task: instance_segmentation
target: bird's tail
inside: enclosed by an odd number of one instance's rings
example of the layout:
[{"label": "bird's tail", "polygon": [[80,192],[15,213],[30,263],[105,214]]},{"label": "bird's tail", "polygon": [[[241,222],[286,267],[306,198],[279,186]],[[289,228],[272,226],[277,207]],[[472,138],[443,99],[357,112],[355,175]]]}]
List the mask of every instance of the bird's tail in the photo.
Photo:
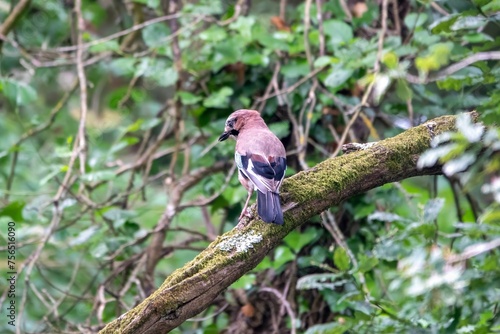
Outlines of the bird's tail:
[{"label": "bird's tail", "polygon": [[279,225],[283,225],[283,214],[280,203],[280,198],[278,193],[268,191],[264,193],[257,189],[257,197],[258,213],[262,220],[268,223],[274,223]]}]

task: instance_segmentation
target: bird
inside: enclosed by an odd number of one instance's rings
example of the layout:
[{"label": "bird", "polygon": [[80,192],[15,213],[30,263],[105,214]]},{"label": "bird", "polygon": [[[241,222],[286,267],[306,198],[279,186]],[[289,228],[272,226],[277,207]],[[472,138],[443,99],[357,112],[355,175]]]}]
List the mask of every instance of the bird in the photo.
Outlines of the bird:
[{"label": "bird", "polygon": [[271,132],[258,111],[243,109],[234,112],[226,119],[224,132],[219,137],[219,142],[232,138],[236,140],[235,153],[235,161],[238,168],[238,179],[248,192],[248,196],[239,219],[245,215],[249,202],[254,191],[257,191],[257,213],[263,221],[280,225],[284,223],[279,194],[279,189],[282,183],[286,169],[286,151],[284,146],[275,134]]}]

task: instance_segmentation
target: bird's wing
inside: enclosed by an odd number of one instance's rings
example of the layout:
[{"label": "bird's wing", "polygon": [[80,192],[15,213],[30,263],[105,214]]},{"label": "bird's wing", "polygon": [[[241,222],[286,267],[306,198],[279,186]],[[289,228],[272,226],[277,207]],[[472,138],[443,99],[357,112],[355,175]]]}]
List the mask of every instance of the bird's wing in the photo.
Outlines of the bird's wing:
[{"label": "bird's wing", "polygon": [[267,157],[257,154],[250,154],[242,155],[236,152],[235,157],[236,162],[239,169],[246,177],[250,179],[257,189],[264,193],[268,191],[277,193],[284,176],[286,168],[286,158],[282,157],[277,157],[271,156]]}]

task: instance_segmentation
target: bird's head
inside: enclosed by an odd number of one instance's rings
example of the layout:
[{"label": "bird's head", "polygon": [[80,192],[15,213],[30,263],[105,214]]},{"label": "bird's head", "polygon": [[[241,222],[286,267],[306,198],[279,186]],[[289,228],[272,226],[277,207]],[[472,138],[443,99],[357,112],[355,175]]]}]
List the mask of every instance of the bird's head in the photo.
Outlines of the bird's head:
[{"label": "bird's head", "polygon": [[236,139],[241,130],[249,124],[255,122],[259,123],[263,122],[259,112],[254,110],[239,110],[232,113],[226,120],[224,132],[220,136],[218,140],[223,141],[231,137],[234,139]]}]

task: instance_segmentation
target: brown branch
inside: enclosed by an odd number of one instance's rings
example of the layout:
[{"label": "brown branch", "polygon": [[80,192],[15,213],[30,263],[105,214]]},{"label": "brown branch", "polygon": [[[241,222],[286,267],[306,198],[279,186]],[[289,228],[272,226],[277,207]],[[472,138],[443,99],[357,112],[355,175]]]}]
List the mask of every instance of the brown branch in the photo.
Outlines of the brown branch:
[{"label": "brown branch", "polygon": [[[77,138],[78,138],[78,148],[80,167],[80,173],[82,177],[85,173],[86,159],[87,152],[86,135],[86,122],[88,106],[87,103],[87,82],[85,70],[83,63],[84,60],[83,49],[79,47],[76,53],[76,68],[78,77],[80,92],[80,119]],[[75,9],[77,24],[77,46],[83,45],[83,35],[85,31],[85,20],[84,22],[81,6],[81,0],[75,0]],[[81,183],[79,193],[83,190],[84,183]]]},{"label": "brown branch", "polygon": [[[15,6],[12,10],[8,17],[5,20],[0,27],[0,36],[6,36],[13,28],[15,24],[25,11],[31,3],[31,0],[20,0]],[[0,52],[2,48],[2,43],[0,40]]]},{"label": "brown branch", "polygon": [[500,51],[493,51],[489,52],[480,52],[463,59],[456,63],[451,65],[443,70],[439,71],[433,75],[426,78],[420,78],[411,74],[407,74],[406,78],[408,82],[415,84],[425,84],[436,81],[441,80],[454,73],[476,62],[481,61],[496,60],[500,60]]},{"label": "brown branch", "polygon": [[455,129],[456,116],[443,116],[406,131],[398,136],[378,142],[368,149],[354,152],[348,155],[329,159],[304,172],[299,173],[284,180],[282,188],[282,200],[285,211],[285,224],[281,226],[264,223],[255,217],[241,229],[234,229],[219,237],[192,261],[176,271],[166,279],[159,289],[137,306],[106,326],[100,333],[165,333],[177,327],[187,319],[202,311],[226,288],[258,264],[289,233],[312,217],[353,196],[390,182],[394,182],[414,176],[440,174],[441,170],[438,166],[422,170],[417,169],[416,165],[420,155],[430,147],[430,142],[436,135]]},{"label": "brown branch", "polygon": [[[144,19],[143,8],[144,5],[137,2],[132,2],[132,6],[133,26],[138,26],[143,23]],[[122,51],[126,51],[133,43],[138,36],[140,36],[139,31],[140,30],[135,30],[126,36],[123,40],[120,46],[120,50]]]},{"label": "brown branch", "polygon": [[259,102],[260,102],[266,99],[269,99],[273,97],[285,94],[288,94],[292,92],[300,86],[309,80],[313,78],[322,71],[328,67],[329,66],[325,66],[316,69],[305,76],[292,85],[287,88],[264,97],[258,98],[255,99]]}]

